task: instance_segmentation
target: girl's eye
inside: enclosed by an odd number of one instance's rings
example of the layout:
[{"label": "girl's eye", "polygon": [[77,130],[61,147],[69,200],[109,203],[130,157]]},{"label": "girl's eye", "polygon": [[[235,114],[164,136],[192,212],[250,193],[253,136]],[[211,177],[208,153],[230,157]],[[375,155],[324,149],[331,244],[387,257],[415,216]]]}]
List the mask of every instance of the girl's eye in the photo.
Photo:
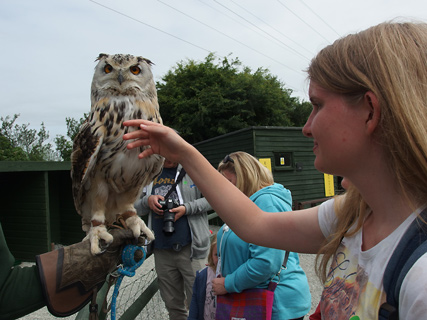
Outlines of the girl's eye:
[{"label": "girl's eye", "polygon": [[322,106],[322,104],[312,101],[311,103],[314,111],[315,111],[319,110]]},{"label": "girl's eye", "polygon": [[137,66],[134,66],[130,67],[131,74],[132,72],[134,75],[138,75],[141,71],[141,69]]},{"label": "girl's eye", "polygon": [[107,64],[104,66],[104,72],[108,74],[108,73],[112,72],[113,68],[111,65]]}]

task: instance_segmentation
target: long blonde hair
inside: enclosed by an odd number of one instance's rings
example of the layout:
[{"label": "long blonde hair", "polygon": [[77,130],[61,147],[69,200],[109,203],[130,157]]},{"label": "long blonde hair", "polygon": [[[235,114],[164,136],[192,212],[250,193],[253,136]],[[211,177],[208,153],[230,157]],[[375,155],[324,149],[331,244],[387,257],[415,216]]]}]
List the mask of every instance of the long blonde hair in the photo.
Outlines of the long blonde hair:
[{"label": "long blonde hair", "polygon": [[230,154],[219,163],[218,171],[222,172],[226,170],[236,174],[236,187],[246,195],[249,197],[260,189],[274,184],[273,174],[254,157],[246,152],[239,151]]},{"label": "long blonde hair", "polygon": [[[341,38],[319,52],[308,67],[308,79],[331,92],[341,94],[350,102],[355,102],[362,98],[367,91],[373,92],[377,97],[381,112],[379,127],[375,132],[377,140],[384,150],[389,161],[384,164],[395,177],[401,191],[407,198],[411,206],[426,202],[427,194],[427,50],[427,24],[406,22],[386,22],[370,28],[364,31]],[[356,188],[351,186],[345,196],[337,198],[335,207],[338,219],[337,231],[319,253],[324,255],[317,270],[321,278],[325,280],[328,261],[336,251],[343,237],[350,235],[347,230],[357,221],[356,229],[352,229],[352,233],[357,232],[362,226],[367,205]]]}]

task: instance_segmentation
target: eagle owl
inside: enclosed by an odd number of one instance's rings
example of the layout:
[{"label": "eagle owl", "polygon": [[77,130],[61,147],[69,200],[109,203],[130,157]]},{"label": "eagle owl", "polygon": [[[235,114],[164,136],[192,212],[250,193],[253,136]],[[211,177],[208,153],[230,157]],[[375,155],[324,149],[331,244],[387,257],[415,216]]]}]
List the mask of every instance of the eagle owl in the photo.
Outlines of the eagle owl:
[{"label": "eagle owl", "polygon": [[145,147],[130,150],[126,148],[128,142],[123,140],[123,135],[127,132],[138,129],[123,126],[124,121],[132,119],[145,119],[162,124],[160,115],[156,89],[151,70],[152,61],[142,57],[120,54],[111,55],[105,54],[100,54],[97,61],[91,87],[91,109],[87,120],[81,127],[74,141],[71,159],[72,163],[71,171],[73,196],[76,210],[82,217],[82,228],[90,242],[92,254],[100,254],[103,249],[99,240],[104,240],[107,246],[114,239],[107,231],[107,226],[115,221],[118,215],[122,215],[125,219],[126,224],[133,232],[136,238],[143,232],[149,240],[154,240],[154,235],[137,214],[133,204],[137,199],[143,187],[147,185],[161,172],[163,164],[163,158],[157,155],[153,155],[147,158],[139,159],[138,155]]}]

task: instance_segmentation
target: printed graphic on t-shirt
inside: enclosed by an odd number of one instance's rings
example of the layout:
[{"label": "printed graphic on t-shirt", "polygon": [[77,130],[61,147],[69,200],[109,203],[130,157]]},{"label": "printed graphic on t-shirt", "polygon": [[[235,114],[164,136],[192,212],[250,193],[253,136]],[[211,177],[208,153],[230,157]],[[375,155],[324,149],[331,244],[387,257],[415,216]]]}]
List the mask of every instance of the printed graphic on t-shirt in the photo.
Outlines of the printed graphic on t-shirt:
[{"label": "printed graphic on t-shirt", "polygon": [[321,299],[321,310],[322,318],[331,320],[340,319],[375,319],[377,316],[382,292],[369,281],[369,276],[365,269],[360,265],[358,257],[352,254],[342,243],[333,259],[326,283]]},{"label": "printed graphic on t-shirt", "polygon": [[170,173],[167,173],[166,169],[165,171],[164,169],[165,173],[170,175],[170,177],[166,177],[160,176],[156,178],[155,179],[153,182],[153,188],[155,188],[159,185],[173,185],[175,181],[174,176],[175,175],[174,172],[176,171],[170,171]]},{"label": "printed graphic on t-shirt", "polygon": [[[165,196],[172,187],[171,185],[162,185],[154,189],[154,195],[160,195]],[[175,200],[173,201],[178,201],[178,196],[176,192],[172,192],[170,196],[168,198]]]},{"label": "printed graphic on t-shirt", "polygon": [[[158,195],[165,196],[175,182],[176,168],[164,168],[161,175],[155,178],[153,182],[153,186],[152,193],[154,195]],[[173,201],[178,201],[178,196],[175,190],[169,197],[169,198],[175,200]]]}]

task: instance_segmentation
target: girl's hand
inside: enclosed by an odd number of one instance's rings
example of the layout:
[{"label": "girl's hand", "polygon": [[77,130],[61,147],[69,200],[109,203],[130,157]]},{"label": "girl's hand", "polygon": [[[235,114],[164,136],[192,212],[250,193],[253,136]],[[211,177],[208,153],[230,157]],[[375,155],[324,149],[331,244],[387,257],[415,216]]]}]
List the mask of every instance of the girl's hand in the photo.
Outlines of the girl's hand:
[{"label": "girl's hand", "polygon": [[134,140],[127,145],[128,150],[144,146],[150,146],[139,154],[139,158],[147,157],[153,154],[159,154],[171,161],[181,163],[180,159],[185,155],[185,147],[191,146],[172,129],[163,125],[146,120],[130,120],[123,122],[124,126],[130,126],[137,127],[141,130],[136,130],[126,134],[123,137],[124,140]]},{"label": "girl's hand", "polygon": [[225,277],[220,277],[212,280],[212,288],[215,295],[223,295],[228,293],[226,289],[225,288]]}]

